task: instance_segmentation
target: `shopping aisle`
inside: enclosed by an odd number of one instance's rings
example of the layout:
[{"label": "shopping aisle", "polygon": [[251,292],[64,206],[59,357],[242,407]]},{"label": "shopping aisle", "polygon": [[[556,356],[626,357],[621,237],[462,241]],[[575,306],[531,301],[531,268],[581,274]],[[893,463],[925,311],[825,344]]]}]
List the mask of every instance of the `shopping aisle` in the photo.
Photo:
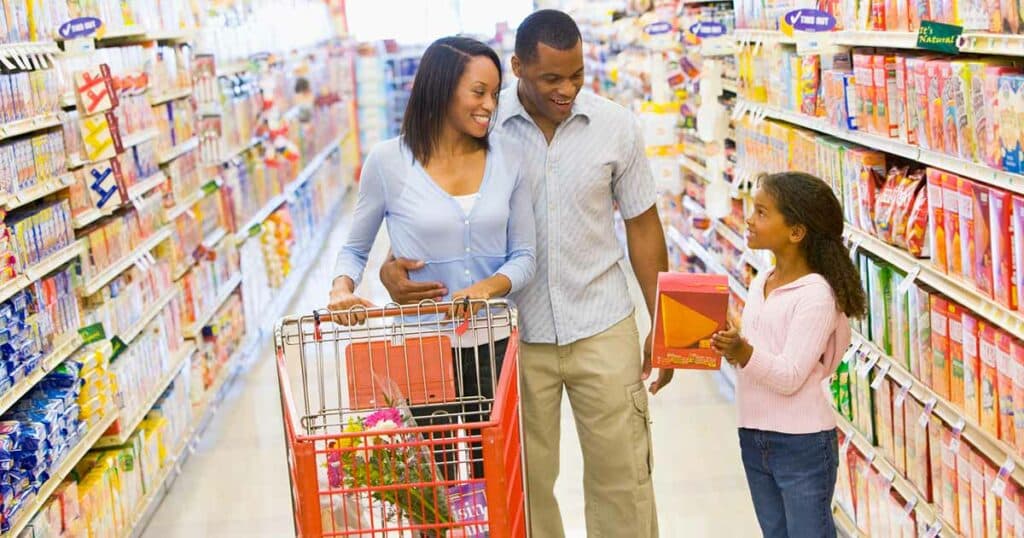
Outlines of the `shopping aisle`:
[{"label": "shopping aisle", "polygon": [[[251,537],[283,537],[292,533],[289,491],[276,376],[271,343],[267,342],[259,360],[236,382],[145,533],[146,538],[247,536]],[[679,372],[669,391],[652,400],[656,464],[655,477],[663,536],[751,536],[757,531],[740,464],[735,433],[734,407],[719,396],[714,378],[709,373]],[[563,474],[557,488],[569,537],[585,537],[583,517],[582,466],[567,400],[563,410]],[[342,220],[288,312],[306,312],[324,304],[335,254],[346,234],[347,220]],[[371,267],[362,291],[380,303],[385,294]],[[371,257],[371,265],[379,263],[387,248],[383,235]]]}]

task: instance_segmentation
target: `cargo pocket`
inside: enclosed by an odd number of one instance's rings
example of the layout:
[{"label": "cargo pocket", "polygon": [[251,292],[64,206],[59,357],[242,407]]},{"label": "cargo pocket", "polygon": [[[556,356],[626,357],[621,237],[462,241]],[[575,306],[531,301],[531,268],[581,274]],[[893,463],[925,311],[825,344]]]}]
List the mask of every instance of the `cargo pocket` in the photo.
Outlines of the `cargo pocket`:
[{"label": "cargo pocket", "polygon": [[627,388],[632,406],[630,421],[632,425],[634,464],[638,483],[642,484],[649,481],[652,473],[652,444],[650,428],[650,417],[646,387],[640,382]]}]

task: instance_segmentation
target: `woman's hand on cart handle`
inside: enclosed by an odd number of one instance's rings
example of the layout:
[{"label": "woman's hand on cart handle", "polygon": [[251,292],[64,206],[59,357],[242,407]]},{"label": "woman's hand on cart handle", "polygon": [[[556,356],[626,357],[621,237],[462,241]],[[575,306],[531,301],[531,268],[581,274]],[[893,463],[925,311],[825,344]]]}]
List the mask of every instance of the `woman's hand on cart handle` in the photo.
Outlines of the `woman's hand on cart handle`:
[{"label": "woman's hand on cart handle", "polygon": [[417,282],[409,279],[409,271],[419,269],[424,266],[424,262],[405,258],[396,258],[390,257],[382,265],[380,272],[380,279],[394,301],[399,304],[417,304],[425,300],[440,301],[447,294],[447,290],[442,282]]},{"label": "woman's hand on cart handle", "polygon": [[474,315],[486,305],[485,301],[492,298],[505,296],[511,290],[511,282],[508,277],[500,273],[478,282],[465,289],[454,292],[451,299],[453,303],[451,316],[456,319]]},{"label": "woman's hand on cart handle", "polygon": [[354,282],[348,277],[343,276],[335,279],[330,294],[330,301],[328,308],[333,314],[334,322],[345,326],[365,323],[366,318],[366,309],[375,307],[373,303],[367,299],[358,296],[353,292]]},{"label": "woman's hand on cart handle", "polygon": [[[643,361],[642,380],[646,381],[650,378],[652,371],[652,347],[653,329],[648,334],[645,340],[643,351]],[[650,384],[649,391],[652,395],[655,395],[671,382],[674,376],[674,369],[668,368],[663,368],[659,370],[657,379]]]}]

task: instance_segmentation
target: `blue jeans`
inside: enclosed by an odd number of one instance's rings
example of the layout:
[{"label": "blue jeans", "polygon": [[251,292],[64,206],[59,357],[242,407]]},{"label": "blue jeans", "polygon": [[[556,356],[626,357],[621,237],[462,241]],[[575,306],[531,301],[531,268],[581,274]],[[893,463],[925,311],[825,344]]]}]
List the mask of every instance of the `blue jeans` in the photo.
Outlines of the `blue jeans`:
[{"label": "blue jeans", "polygon": [[765,538],[834,538],[836,534],[831,505],[837,477],[838,461],[837,433],[835,429],[809,434],[789,434],[740,428],[739,433],[742,459],[757,518]]}]

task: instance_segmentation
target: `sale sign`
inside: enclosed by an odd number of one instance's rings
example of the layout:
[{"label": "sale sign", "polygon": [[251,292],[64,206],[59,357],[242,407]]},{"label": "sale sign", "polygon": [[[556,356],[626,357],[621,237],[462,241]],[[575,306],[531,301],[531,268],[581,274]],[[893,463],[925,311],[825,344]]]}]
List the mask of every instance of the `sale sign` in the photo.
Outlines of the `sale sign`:
[{"label": "sale sign", "polygon": [[116,156],[118,151],[111,125],[106,114],[81,118],[80,127],[87,162],[97,162],[110,159]]},{"label": "sale sign", "polygon": [[118,179],[119,173],[117,160],[113,159],[90,165],[86,171],[86,182],[92,205],[96,208],[101,210],[109,206],[122,204]]},{"label": "sale sign", "polygon": [[91,115],[110,110],[117,106],[118,102],[109,68],[106,64],[101,64],[84,71],[76,72],[74,76],[76,95],[83,115]]}]

